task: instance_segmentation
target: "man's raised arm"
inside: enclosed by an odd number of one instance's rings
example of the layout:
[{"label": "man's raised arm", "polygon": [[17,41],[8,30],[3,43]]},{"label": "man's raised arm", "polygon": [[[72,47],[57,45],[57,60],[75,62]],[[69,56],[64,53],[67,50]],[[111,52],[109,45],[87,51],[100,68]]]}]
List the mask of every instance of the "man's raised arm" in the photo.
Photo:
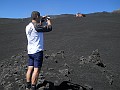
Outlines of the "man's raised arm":
[{"label": "man's raised arm", "polygon": [[39,32],[48,32],[52,31],[52,28],[51,21],[48,19],[46,23],[48,24],[45,26],[40,25],[40,23],[33,23],[34,26],[36,31]]}]

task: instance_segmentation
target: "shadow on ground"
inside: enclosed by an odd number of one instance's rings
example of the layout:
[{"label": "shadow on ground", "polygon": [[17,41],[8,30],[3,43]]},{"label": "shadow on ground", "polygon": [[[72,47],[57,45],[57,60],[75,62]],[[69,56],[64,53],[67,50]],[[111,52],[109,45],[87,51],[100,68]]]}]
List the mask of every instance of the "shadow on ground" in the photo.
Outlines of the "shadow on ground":
[{"label": "shadow on ground", "polygon": [[55,86],[53,82],[48,81],[44,81],[44,83],[40,84],[37,85],[37,89],[40,90],[93,90],[93,88],[86,87],[78,84],[75,84],[71,82],[67,81],[63,81],[60,85],[56,86]]}]

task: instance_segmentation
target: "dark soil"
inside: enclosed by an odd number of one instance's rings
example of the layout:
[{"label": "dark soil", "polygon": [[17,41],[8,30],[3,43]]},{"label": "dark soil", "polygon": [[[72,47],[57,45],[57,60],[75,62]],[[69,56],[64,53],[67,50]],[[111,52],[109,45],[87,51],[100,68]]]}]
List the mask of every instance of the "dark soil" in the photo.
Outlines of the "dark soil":
[{"label": "dark soil", "polygon": [[[120,59],[120,21],[120,14],[110,13],[92,13],[94,14],[89,14],[81,18],[77,18],[73,15],[67,15],[69,14],[58,16],[53,16],[56,17],[52,19],[53,31],[48,33],[44,33],[44,60],[42,69],[39,77],[37,89],[41,90],[41,86],[45,86],[46,90],[120,90]],[[29,19],[0,19],[0,75],[0,90],[14,90],[24,90],[25,86],[25,76],[27,68],[27,53],[26,49],[27,45],[27,41],[25,33],[25,26],[29,23]],[[45,77],[46,81],[42,84],[41,84]]]}]

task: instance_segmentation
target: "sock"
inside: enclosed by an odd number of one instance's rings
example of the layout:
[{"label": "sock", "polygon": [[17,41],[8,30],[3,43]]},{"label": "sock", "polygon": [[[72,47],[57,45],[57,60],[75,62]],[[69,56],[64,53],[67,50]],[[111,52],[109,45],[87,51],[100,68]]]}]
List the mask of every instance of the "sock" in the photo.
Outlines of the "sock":
[{"label": "sock", "polygon": [[36,85],[32,85],[31,89],[32,87],[32,90],[36,90]]},{"label": "sock", "polygon": [[27,82],[26,85],[27,83],[26,87],[30,89],[31,87],[31,82]]}]

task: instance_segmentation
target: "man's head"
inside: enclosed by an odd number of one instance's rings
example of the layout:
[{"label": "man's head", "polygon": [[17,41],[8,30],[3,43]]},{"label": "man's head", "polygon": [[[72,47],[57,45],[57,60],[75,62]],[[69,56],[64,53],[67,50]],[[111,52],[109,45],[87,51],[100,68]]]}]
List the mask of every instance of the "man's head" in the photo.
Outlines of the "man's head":
[{"label": "man's head", "polygon": [[37,11],[33,11],[31,14],[31,19],[37,21],[35,22],[40,22],[40,13]]}]

